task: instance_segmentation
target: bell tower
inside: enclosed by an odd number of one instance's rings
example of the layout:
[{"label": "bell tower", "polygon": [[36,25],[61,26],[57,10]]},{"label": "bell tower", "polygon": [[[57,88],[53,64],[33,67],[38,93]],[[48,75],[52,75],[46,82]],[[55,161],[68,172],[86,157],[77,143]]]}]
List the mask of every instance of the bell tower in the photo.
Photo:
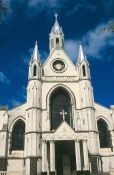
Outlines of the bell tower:
[{"label": "bell tower", "polygon": [[55,48],[59,47],[57,48],[64,48],[64,35],[62,29],[59,24],[58,21],[57,17],[59,16],[56,14],[55,15],[55,22],[53,27],[52,28],[50,35],[49,34],[50,39],[49,44],[50,52],[52,52]]},{"label": "bell tower", "polygon": [[27,91],[27,101],[26,120],[26,128],[25,145],[26,163],[26,175],[28,174],[32,175],[37,174],[41,174],[41,106],[42,88],[41,75],[42,65],[40,59],[40,55],[39,55],[37,42],[36,41],[35,46],[33,52],[33,54],[30,61],[29,68],[28,82]]}]

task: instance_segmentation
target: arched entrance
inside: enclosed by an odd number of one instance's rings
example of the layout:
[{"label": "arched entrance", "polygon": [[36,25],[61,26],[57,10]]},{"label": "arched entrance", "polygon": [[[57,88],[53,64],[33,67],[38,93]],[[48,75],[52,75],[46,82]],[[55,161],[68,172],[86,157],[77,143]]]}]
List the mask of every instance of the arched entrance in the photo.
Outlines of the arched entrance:
[{"label": "arched entrance", "polygon": [[75,152],[74,142],[72,141],[59,141],[57,142],[56,143],[55,151],[56,153],[56,165],[55,163],[56,170],[56,174],[59,175],[69,175],[74,174],[72,173],[76,171],[76,167]]},{"label": "arched entrance", "polygon": [[58,87],[58,88],[53,91],[55,92],[52,92],[50,99],[50,107],[51,123],[51,130],[55,130],[60,124],[64,119],[68,124],[72,126],[72,112],[71,99],[69,94],[64,88],[60,87]]}]

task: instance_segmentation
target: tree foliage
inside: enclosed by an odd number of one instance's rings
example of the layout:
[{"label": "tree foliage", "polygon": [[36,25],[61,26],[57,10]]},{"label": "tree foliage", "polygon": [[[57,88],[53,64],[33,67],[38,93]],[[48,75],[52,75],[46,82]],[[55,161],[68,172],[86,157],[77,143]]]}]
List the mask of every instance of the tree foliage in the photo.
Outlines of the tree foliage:
[{"label": "tree foliage", "polygon": [[[0,26],[2,24],[5,18],[5,17],[9,11],[9,9],[5,3],[4,0],[0,0]],[[4,39],[5,40],[3,36],[2,37],[0,33],[0,45],[4,43]]]},{"label": "tree foliage", "polygon": [[114,21],[109,21],[107,25],[108,26],[106,26],[100,30],[100,33],[99,31],[98,35],[103,33],[106,32],[110,32],[114,33]]},{"label": "tree foliage", "polygon": [[4,19],[4,17],[8,12],[9,10],[7,6],[4,2],[3,0],[0,0],[0,25]]}]

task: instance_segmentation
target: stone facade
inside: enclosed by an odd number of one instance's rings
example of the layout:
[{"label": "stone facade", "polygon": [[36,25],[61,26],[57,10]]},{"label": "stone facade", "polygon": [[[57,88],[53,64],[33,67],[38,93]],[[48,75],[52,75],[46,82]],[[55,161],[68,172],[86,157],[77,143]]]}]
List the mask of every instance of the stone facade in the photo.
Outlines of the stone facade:
[{"label": "stone facade", "polygon": [[114,108],[113,106],[109,109],[101,105],[94,102],[93,86],[92,88],[89,64],[83,50],[81,43],[79,45],[79,52],[75,66],[64,50],[64,35],[61,27],[60,27],[56,16],[55,23],[50,34],[50,53],[44,64],[41,63],[37,44],[36,42],[31,60],[30,60],[28,77],[27,96],[27,101],[21,105],[9,110],[4,107],[0,107],[0,171],[23,171],[24,169],[26,175],[46,174],[57,175],[65,175],[101,173],[109,173],[114,167]]}]

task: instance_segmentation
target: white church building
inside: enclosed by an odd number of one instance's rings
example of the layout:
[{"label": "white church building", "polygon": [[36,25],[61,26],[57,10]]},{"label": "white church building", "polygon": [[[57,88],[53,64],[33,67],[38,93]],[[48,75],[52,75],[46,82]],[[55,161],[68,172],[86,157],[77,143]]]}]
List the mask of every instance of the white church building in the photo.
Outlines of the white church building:
[{"label": "white church building", "polygon": [[1,106],[0,109],[0,175],[2,171],[6,174],[13,171],[13,175],[19,174],[30,175],[72,175],[105,174],[107,175],[112,173],[114,169],[114,106],[107,108],[95,102],[94,97],[93,88],[91,82],[90,67],[80,42],[79,47],[79,51],[75,65],[64,50],[64,34],[59,24],[56,16],[54,25],[49,36],[49,45],[50,53],[43,65],[42,63],[39,54],[37,42],[35,44],[34,50],[29,65],[27,92],[27,101],[23,104],[11,109]]}]

